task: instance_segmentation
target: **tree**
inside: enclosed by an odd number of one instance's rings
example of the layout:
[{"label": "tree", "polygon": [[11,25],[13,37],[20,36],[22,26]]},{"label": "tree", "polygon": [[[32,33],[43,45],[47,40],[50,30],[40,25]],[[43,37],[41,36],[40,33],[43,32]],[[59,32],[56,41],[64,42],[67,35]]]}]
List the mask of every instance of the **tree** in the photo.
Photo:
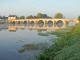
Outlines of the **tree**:
[{"label": "tree", "polygon": [[47,18],[47,14],[42,14],[42,16],[43,18]]},{"label": "tree", "polygon": [[32,19],[34,17],[31,15],[27,17],[25,18],[27,19]]},{"label": "tree", "polygon": [[34,16],[34,18],[37,18],[37,16]]},{"label": "tree", "polygon": [[55,14],[54,18],[63,18],[63,14],[59,13]]},{"label": "tree", "polygon": [[37,16],[38,18],[42,18],[42,14],[40,13],[38,13]]},{"label": "tree", "polygon": [[78,16],[78,20],[80,23],[80,16]]},{"label": "tree", "polygon": [[19,19],[25,19],[25,16],[20,16]]}]

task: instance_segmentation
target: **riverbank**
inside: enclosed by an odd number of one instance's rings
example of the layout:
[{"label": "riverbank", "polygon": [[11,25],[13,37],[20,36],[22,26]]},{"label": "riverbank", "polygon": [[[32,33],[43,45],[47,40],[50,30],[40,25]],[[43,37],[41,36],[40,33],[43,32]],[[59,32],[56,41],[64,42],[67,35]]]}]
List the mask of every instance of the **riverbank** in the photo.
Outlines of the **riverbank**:
[{"label": "riverbank", "polygon": [[80,24],[76,24],[78,25],[73,26],[71,30],[56,40],[54,41],[54,45],[53,45],[48,48],[47,48],[42,52],[38,54],[36,58],[38,59],[36,60],[80,60]]}]

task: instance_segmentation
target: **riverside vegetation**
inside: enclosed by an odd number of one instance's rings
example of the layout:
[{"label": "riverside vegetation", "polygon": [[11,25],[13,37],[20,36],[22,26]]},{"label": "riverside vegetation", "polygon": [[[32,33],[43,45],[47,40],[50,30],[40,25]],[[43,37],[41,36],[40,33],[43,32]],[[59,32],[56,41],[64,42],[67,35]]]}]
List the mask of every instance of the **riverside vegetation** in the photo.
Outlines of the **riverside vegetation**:
[{"label": "riverside vegetation", "polygon": [[41,52],[37,55],[36,56],[36,60],[80,60],[80,24],[78,24],[76,25],[70,29],[71,30],[63,35],[61,35],[61,37],[55,40],[53,45],[48,48],[47,48]]}]

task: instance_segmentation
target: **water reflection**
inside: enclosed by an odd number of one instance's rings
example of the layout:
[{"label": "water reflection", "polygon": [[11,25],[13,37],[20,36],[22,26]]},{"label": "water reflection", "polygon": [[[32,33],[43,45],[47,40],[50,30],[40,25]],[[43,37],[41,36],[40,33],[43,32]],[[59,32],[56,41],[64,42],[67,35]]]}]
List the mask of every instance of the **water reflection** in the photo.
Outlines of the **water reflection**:
[{"label": "water reflection", "polygon": [[[0,31],[4,29],[8,29],[11,33],[11,31],[16,32],[17,29],[19,28],[23,30],[27,28],[27,29],[31,30],[35,30],[33,29],[38,30],[44,30],[42,29],[47,30],[54,30],[62,28],[64,28],[68,25],[66,23],[64,26],[63,22],[59,21],[56,23],[54,21],[54,23],[50,21],[49,22],[44,24],[41,20],[38,24],[36,24],[32,21],[31,23],[27,24],[0,24]],[[25,23],[27,23],[26,21]]]},{"label": "water reflection", "polygon": [[[57,26],[58,27],[62,27],[64,25],[63,21],[59,20],[59,22],[58,20],[56,24]],[[67,26],[67,23],[66,24]]]}]

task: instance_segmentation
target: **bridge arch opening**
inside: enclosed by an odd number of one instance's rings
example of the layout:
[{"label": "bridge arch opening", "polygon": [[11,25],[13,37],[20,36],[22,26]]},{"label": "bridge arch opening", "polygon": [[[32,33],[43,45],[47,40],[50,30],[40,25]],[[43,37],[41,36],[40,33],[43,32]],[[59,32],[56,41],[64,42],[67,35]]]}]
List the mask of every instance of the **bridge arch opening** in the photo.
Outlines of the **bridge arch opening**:
[{"label": "bridge arch opening", "polygon": [[13,21],[12,24],[15,24],[15,21]]},{"label": "bridge arch opening", "polygon": [[38,24],[43,23],[45,22],[41,20],[40,21],[39,19]]},{"label": "bridge arch opening", "polygon": [[31,21],[30,24],[35,24],[35,22],[33,21]]},{"label": "bridge arch opening", "polygon": [[49,20],[47,23],[48,27],[52,27],[53,25],[53,21]]},{"label": "bridge arch opening", "polygon": [[44,25],[44,21],[40,20],[38,22],[38,26],[41,27],[45,26]]},{"label": "bridge arch opening", "polygon": [[31,26],[34,26],[35,24],[34,20],[33,22],[32,20],[30,23]]},{"label": "bridge arch opening", "polygon": [[25,24],[27,24],[27,21],[22,22]]},{"label": "bridge arch opening", "polygon": [[20,24],[20,21],[18,21],[18,24]]},{"label": "bridge arch opening", "polygon": [[62,20],[58,20],[56,23],[57,27],[62,27],[64,24]]},{"label": "bridge arch opening", "polygon": [[71,19],[68,23],[68,26],[71,26],[76,24],[76,21],[72,20]]}]

